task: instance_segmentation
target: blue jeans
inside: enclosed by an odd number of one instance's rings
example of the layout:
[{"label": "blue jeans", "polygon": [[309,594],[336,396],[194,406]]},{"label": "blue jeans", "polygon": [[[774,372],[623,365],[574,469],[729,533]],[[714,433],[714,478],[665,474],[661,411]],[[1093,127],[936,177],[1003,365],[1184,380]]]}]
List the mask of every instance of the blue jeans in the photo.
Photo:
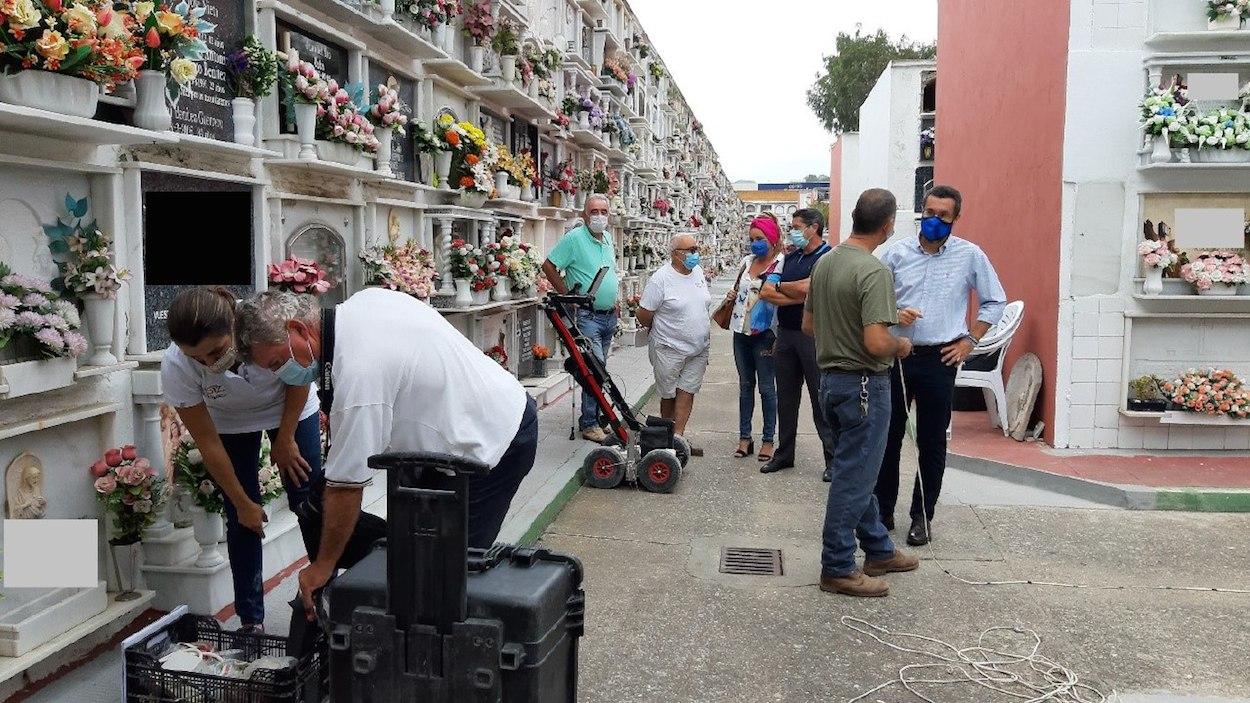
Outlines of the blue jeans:
[{"label": "blue jeans", "polygon": [[[227,547],[232,573],[236,610],[243,625],[264,623],[264,600],[262,570],[262,543],[259,535],[239,525],[235,506],[227,498],[225,505],[227,528]],[[301,503],[308,501],[315,491],[320,491],[324,480],[321,463],[320,420],[316,413],[299,423],[294,437],[301,455],[310,467],[309,480],[299,487],[292,486],[284,474],[282,478],[289,505],[294,512]],[[220,438],[244,491],[254,501],[260,504],[261,496],[258,473],[261,442],[261,431],[237,434],[222,434]],[[272,442],[277,433],[276,429],[267,431]]]},{"label": "blue jeans", "polygon": [[[598,359],[606,364],[607,359],[618,323],[617,312],[606,313],[594,312],[580,308],[577,313],[577,326],[580,334],[590,340],[592,349]],[[595,396],[583,390],[579,429],[583,430],[599,425],[599,408]]]},{"label": "blue jeans", "polygon": [[770,330],[757,335],[748,335],[736,332],[733,336],[734,357],[739,377],[739,398],[740,440],[752,439],[752,424],[757,380],[762,403],[763,429],[762,442],[774,442],[777,418],[777,396],[775,380],[774,346],[775,334]]},{"label": "blue jeans", "polygon": [[[820,390],[821,408],[832,431],[834,450],[823,534],[822,576],[835,577],[845,576],[855,571],[857,539],[870,560],[885,560],[893,554],[895,547],[881,519],[874,489],[884,453],[891,418],[891,383],[888,375],[865,376],[860,373],[822,371]],[[866,410],[861,399],[865,391],[867,395]]]}]

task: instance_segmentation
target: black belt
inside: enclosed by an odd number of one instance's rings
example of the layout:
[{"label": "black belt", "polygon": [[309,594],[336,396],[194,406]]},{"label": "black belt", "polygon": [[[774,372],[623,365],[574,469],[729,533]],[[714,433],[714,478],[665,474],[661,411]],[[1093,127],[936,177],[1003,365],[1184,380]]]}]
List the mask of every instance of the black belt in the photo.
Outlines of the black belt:
[{"label": "black belt", "polygon": [[833,374],[839,374],[855,376],[867,376],[871,377],[880,376],[885,376],[890,373],[890,369],[880,371],[860,370],[850,370],[835,368],[822,369],[822,373]]},{"label": "black belt", "polygon": [[942,344],[930,345],[913,345],[913,354],[920,353],[931,353],[942,350],[942,349],[963,339],[965,337],[960,337],[956,339]]},{"label": "black belt", "polygon": [[612,314],[616,312],[616,307],[604,310],[592,309],[593,314],[607,315]]}]

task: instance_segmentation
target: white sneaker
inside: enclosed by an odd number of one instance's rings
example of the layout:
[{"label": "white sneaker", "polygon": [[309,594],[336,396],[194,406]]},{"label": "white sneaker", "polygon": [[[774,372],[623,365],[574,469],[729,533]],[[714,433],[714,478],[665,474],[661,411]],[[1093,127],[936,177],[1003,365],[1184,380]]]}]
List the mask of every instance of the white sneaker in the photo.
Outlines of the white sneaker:
[{"label": "white sneaker", "polygon": [[608,436],[602,428],[598,426],[592,426],[582,431],[582,438],[596,443],[602,443],[606,440]]}]

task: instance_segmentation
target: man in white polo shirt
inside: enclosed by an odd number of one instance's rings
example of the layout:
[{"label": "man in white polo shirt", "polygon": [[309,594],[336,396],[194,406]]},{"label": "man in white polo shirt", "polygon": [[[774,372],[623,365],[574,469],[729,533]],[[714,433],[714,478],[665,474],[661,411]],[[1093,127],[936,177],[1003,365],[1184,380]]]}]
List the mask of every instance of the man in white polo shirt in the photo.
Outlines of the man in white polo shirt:
[{"label": "man in white polo shirt", "polygon": [[337,307],[331,331],[323,328],[321,311],[312,297],[273,291],[264,293],[241,305],[236,334],[239,350],[256,364],[274,371],[285,382],[296,386],[318,377],[320,359],[328,346],[333,401],[330,416],[331,445],[325,468],[322,539],[315,560],[299,574],[301,596],[311,610],[312,594],[329,580],[356,526],[364,489],[377,473],[366,465],[370,456],[391,452],[437,452],[468,459],[493,467],[489,474],[469,479],[469,547],[487,547],[493,543],[517,488],[533,466],[538,436],[537,408],[517,379],[472,344],[430,306],[400,292],[366,288]]},{"label": "man in white polo shirt", "polygon": [[708,311],[710,295],[700,262],[698,241],[692,234],[677,234],[670,241],[670,261],[651,276],[644,290],[637,315],[639,323],[650,330],[649,351],[661,404],[661,417],[674,420],[676,433],[683,436],[691,413],[695,396],[700,389],[709,358],[710,328]]}]

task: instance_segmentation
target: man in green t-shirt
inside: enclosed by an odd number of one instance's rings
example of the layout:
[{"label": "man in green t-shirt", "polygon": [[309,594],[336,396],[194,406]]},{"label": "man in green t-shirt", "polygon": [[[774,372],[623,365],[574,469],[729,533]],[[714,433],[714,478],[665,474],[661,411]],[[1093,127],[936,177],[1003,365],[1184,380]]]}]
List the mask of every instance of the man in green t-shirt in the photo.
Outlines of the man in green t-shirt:
[{"label": "man in green t-shirt", "polygon": [[[577,314],[577,329],[593,343],[596,354],[605,364],[618,322],[618,281],[613,241],[607,229],[610,201],[602,194],[588,196],[583,214],[583,223],[566,233],[552,250],[542,267],[545,276],[557,293],[564,294],[579,284],[581,293],[586,293],[601,269],[608,269],[593,300],[593,310],[580,309]],[[579,424],[583,438],[600,444],[607,439],[607,434],[599,424],[598,407],[594,396],[583,390],[582,408]]]},{"label": "man in green t-shirt", "polygon": [[[917,569],[919,559],[896,549],[880,517],[874,489],[884,453],[891,415],[891,389],[888,371],[896,358],[905,358],[911,351],[910,339],[892,336],[888,328],[898,322],[892,274],[871,252],[890,238],[895,223],[896,199],[888,190],[872,189],[862,193],[852,214],[853,229],[849,238],[820,260],[811,276],[803,320],[803,331],[815,337],[817,362],[821,369],[820,404],[833,435],[834,457],[825,477],[830,483],[823,534],[821,590],[855,596],[886,596],[890,588],[880,575]],[[857,538],[866,555],[862,570],[856,564]]]}]

